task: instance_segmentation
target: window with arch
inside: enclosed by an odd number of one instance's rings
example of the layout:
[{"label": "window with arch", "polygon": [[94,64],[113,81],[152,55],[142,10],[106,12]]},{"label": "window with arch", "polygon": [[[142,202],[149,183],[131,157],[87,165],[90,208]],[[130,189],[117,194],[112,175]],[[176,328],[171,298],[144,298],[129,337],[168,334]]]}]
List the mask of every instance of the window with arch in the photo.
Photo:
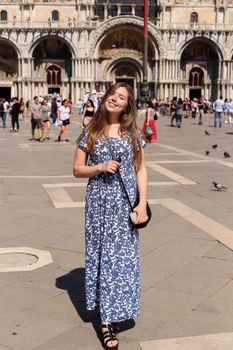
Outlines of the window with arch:
[{"label": "window with arch", "polygon": [[57,66],[53,65],[47,69],[47,84],[50,85],[55,85],[53,86],[61,85],[61,68]]},{"label": "window with arch", "polygon": [[52,11],[52,21],[59,21],[59,12],[57,10],[53,10],[55,11]]},{"label": "window with arch", "polygon": [[189,80],[189,86],[192,87],[199,87],[203,86],[204,76],[203,71],[199,68],[195,68],[190,71]]},{"label": "window with arch", "polygon": [[192,12],[191,15],[190,19],[190,23],[198,23],[198,13],[196,12]]},{"label": "window with arch", "polygon": [[7,16],[8,18],[7,14],[7,11],[3,10],[2,12],[1,10],[0,16],[0,20],[3,21],[7,21]]}]

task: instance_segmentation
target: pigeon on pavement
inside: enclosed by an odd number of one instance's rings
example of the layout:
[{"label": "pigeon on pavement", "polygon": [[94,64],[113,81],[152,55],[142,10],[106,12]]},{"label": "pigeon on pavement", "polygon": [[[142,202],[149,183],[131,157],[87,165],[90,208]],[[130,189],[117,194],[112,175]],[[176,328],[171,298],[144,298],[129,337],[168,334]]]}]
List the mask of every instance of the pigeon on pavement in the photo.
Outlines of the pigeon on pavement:
[{"label": "pigeon on pavement", "polygon": [[224,154],[225,159],[226,158],[230,158],[231,157],[229,153],[225,151]]},{"label": "pigeon on pavement", "polygon": [[215,144],[211,146],[213,147],[211,148],[215,149],[219,146],[216,144]]},{"label": "pigeon on pavement", "polygon": [[206,130],[205,129],[205,134],[208,135],[210,135],[210,133]]},{"label": "pigeon on pavement", "polygon": [[208,156],[210,152],[211,151],[206,150],[208,151],[205,151],[205,155]]},{"label": "pigeon on pavement", "polygon": [[227,187],[224,186],[220,183],[215,182],[217,181],[213,181],[213,184],[218,191],[225,190],[227,190]]}]

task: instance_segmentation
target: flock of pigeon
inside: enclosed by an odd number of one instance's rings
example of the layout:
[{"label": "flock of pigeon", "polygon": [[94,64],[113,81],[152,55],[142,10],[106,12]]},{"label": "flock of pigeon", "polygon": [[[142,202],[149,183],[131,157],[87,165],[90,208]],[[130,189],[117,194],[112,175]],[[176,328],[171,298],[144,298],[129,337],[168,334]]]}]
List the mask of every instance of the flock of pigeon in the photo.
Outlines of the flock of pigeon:
[{"label": "flock of pigeon", "polygon": [[[220,183],[219,183],[215,181],[213,181],[213,184],[214,186],[218,191],[227,190],[227,187],[226,187]],[[229,158],[232,156],[226,151],[225,150],[223,154],[225,158]],[[219,145],[216,144],[212,145],[212,149],[215,150],[218,146]],[[210,152],[208,149],[206,152],[205,150],[205,154],[207,157],[210,153]],[[210,134],[206,129],[204,134],[209,136]]]}]

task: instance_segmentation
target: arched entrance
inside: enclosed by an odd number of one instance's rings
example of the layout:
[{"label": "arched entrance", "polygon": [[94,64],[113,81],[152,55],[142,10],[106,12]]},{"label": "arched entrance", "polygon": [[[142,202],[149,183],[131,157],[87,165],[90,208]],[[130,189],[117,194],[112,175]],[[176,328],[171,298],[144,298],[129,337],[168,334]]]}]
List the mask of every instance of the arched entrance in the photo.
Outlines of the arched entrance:
[{"label": "arched entrance", "polygon": [[184,50],[181,56],[181,65],[182,79],[186,80],[185,89],[185,97],[200,97],[201,94],[207,99],[211,99],[213,100],[217,98],[217,93],[218,89],[217,82],[219,75],[219,57],[217,52],[215,48],[211,45],[210,41],[206,41],[201,39],[191,42]]},{"label": "arched entrance", "polygon": [[[143,28],[131,25],[126,26],[122,25],[110,29],[105,34],[98,45],[99,69],[100,86],[104,82],[108,87],[108,85],[118,81],[124,81],[133,87],[136,95],[140,90],[140,84],[142,81],[143,48]],[[148,52],[148,80],[150,81],[151,95],[154,93],[153,73],[154,63],[155,59],[158,55],[157,51],[151,37],[149,37]]]},{"label": "arched entrance", "polygon": [[134,67],[133,67],[126,63],[121,63],[116,69],[114,73],[116,82],[124,82],[131,86],[134,90],[136,77],[135,74]]},{"label": "arched entrance", "polygon": [[191,99],[195,98],[199,98],[202,94],[202,93],[204,86],[204,73],[202,69],[198,68],[194,68],[190,71],[189,78],[189,84],[190,92],[189,96]]},{"label": "arched entrance", "polygon": [[5,99],[9,100],[13,94],[17,95],[17,89],[15,85],[18,74],[18,63],[17,58],[18,56],[16,51],[9,43],[4,41],[0,41],[0,97],[4,97]]},{"label": "arched entrance", "polygon": [[70,83],[71,78],[72,74],[71,67],[71,59],[72,55],[69,46],[62,40],[57,38],[49,37],[41,40],[34,50],[32,55],[34,59],[34,72],[36,80],[35,89],[35,95],[43,95],[50,94],[56,92],[61,94],[65,98],[71,98]]},{"label": "arched entrance", "polygon": [[110,75],[112,82],[124,82],[131,86],[135,93],[135,97],[136,95],[137,97],[140,92],[141,73],[142,67],[138,65],[139,64],[135,61],[131,59],[127,58],[123,58],[113,62],[112,66],[109,69],[108,75]]}]

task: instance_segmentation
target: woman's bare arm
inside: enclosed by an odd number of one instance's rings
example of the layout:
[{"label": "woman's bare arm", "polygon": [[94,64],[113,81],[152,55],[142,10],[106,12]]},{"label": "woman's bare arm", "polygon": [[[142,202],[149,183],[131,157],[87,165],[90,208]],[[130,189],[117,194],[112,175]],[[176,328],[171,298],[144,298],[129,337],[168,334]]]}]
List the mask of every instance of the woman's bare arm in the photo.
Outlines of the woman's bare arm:
[{"label": "woman's bare arm", "polygon": [[107,172],[113,174],[115,173],[120,166],[120,163],[116,161],[112,160],[109,161],[105,163],[100,163],[96,165],[90,165],[92,166],[87,165],[87,155],[86,149],[80,146],[77,146],[73,166],[73,173],[75,177],[84,178],[89,178],[98,175],[103,172]]},{"label": "woman's bare arm", "polygon": [[137,182],[140,200],[138,205],[134,210],[137,214],[137,219],[134,224],[138,224],[147,220],[146,203],[147,205],[147,188],[148,184],[147,173],[145,162],[144,150],[142,149],[141,148],[142,156],[142,161],[139,169],[137,173]]}]

